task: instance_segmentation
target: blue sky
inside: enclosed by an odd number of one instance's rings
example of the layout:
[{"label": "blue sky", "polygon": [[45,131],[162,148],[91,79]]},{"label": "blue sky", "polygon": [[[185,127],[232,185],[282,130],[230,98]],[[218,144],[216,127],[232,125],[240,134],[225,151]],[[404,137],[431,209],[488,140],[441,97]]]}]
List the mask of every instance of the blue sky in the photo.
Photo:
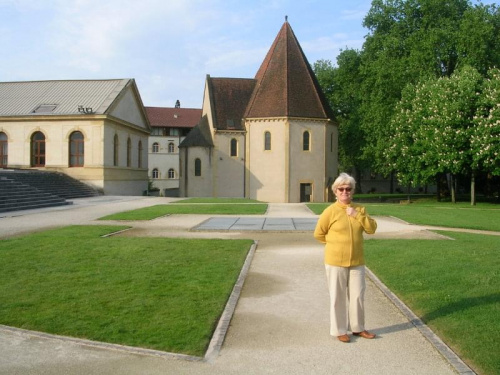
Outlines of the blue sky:
[{"label": "blue sky", "polygon": [[361,49],[367,30],[362,27],[362,20],[370,8],[371,0],[141,0],[0,0],[0,81],[127,78],[135,78],[145,106],[173,106],[178,98],[185,108],[201,108],[206,74],[216,77],[253,78],[283,23],[286,15],[310,63],[324,58],[335,62],[340,49],[350,48]]}]

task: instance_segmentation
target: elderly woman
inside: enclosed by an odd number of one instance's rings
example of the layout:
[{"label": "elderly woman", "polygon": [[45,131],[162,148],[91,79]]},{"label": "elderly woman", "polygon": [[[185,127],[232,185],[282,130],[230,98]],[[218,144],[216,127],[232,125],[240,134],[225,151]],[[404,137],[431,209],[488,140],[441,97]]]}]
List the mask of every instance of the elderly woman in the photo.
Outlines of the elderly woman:
[{"label": "elderly woman", "polygon": [[365,288],[365,272],[363,248],[363,233],[374,234],[377,227],[376,222],[366,214],[365,208],[358,204],[352,203],[352,199],[355,186],[355,179],[346,173],[341,173],[339,177],[333,182],[332,190],[338,200],[326,208],[320,216],[313,236],[320,242],[325,244],[325,252],[324,259],[330,296],[330,334],[337,337],[341,342],[349,342],[350,338],[347,333],[349,324],[353,335],[372,340],[376,335],[365,330],[364,300]]}]

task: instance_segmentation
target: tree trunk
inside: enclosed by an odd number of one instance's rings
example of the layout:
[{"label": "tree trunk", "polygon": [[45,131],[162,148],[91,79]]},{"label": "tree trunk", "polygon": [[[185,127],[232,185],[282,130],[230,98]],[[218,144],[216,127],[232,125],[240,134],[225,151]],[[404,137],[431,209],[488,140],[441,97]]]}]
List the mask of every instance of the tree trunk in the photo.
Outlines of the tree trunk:
[{"label": "tree trunk", "polygon": [[455,179],[453,174],[450,174],[450,181],[451,197],[452,203],[456,203],[456,194],[455,183]]},{"label": "tree trunk", "polygon": [[361,169],[356,167],[354,167],[354,172],[356,183],[356,193],[362,193],[362,189],[361,180],[362,176]]},{"label": "tree trunk", "polygon": [[439,173],[436,176],[436,198],[439,203],[441,200],[441,177]]},{"label": "tree trunk", "polygon": [[391,171],[390,176],[390,193],[393,194],[394,192],[394,171]]},{"label": "tree trunk", "polygon": [[470,191],[471,197],[471,205],[475,206],[476,204],[476,200],[475,183],[475,172],[473,171],[471,175],[471,193]]}]

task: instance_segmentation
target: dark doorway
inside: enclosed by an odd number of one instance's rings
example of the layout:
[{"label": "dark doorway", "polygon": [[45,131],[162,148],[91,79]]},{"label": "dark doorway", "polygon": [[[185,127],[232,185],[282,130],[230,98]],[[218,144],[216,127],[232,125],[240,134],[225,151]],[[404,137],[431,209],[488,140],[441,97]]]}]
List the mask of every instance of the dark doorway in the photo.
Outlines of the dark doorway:
[{"label": "dark doorway", "polygon": [[312,190],[312,184],[310,183],[301,183],[300,186],[300,202],[311,202]]}]

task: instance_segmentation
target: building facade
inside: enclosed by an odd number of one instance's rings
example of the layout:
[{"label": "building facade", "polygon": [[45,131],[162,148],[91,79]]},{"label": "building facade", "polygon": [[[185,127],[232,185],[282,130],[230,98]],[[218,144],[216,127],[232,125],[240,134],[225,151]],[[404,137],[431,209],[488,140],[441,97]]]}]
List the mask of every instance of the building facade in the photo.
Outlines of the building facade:
[{"label": "building facade", "polygon": [[179,145],[185,138],[191,129],[199,123],[201,116],[201,109],[183,108],[182,109],[178,100],[174,108],[166,107],[145,107],[146,111],[151,127],[151,132],[148,142],[148,174],[150,182],[150,186],[162,196],[178,196],[180,171],[179,170]]},{"label": "building facade", "polygon": [[86,183],[106,194],[113,195],[141,195],[147,188],[148,154],[147,150],[150,125],[134,79],[118,79],[116,80],[96,80],[5,82],[0,83],[0,143],[2,168],[36,169],[62,172]]},{"label": "building facade", "polygon": [[180,145],[180,195],[187,197],[195,196],[216,197],[243,197],[262,201],[287,203],[296,202],[324,202],[332,199],[330,186],[338,172],[338,128],[333,118],[333,114],[322,92],[318,82],[288,22],[285,22],[273,43],[254,79],[226,78],[214,78],[207,75],[205,86],[201,121]]}]

